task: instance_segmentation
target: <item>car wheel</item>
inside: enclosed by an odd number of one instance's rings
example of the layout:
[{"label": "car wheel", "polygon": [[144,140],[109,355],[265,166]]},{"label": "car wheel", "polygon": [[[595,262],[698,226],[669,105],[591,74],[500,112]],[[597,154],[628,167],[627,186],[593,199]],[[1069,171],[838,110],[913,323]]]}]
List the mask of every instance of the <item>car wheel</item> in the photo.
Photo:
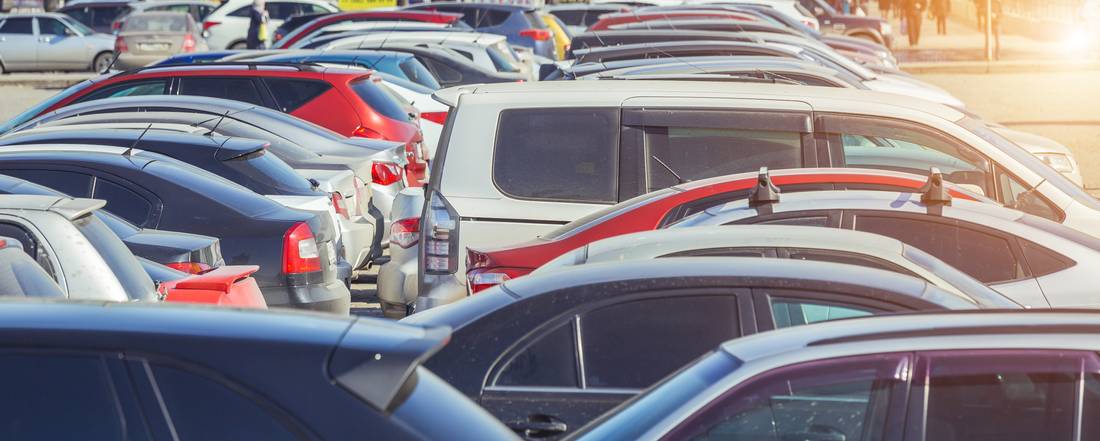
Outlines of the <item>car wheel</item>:
[{"label": "car wheel", "polygon": [[92,66],[92,70],[97,73],[101,73],[109,67],[113,61],[114,56],[112,52],[104,52],[96,55],[93,61]]},{"label": "car wheel", "polygon": [[242,41],[238,41],[238,42],[231,44],[228,49],[233,50],[240,50],[247,49],[247,42]]}]

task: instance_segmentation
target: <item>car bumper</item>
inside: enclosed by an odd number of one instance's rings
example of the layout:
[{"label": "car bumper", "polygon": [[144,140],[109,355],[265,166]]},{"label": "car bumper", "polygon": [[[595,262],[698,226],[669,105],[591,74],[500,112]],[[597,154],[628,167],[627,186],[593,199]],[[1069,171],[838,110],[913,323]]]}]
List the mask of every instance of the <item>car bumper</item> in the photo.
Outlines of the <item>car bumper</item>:
[{"label": "car bumper", "polygon": [[334,280],[327,283],[296,285],[272,286],[260,288],[269,308],[288,308],[327,312],[346,315],[350,312],[350,291],[342,280]]},{"label": "car bumper", "polygon": [[339,221],[343,245],[345,252],[345,257],[352,268],[360,268],[367,263],[369,257],[370,257],[375,239],[375,228],[371,217],[365,216],[361,216],[355,219],[345,219],[341,217]]},{"label": "car bumper", "polygon": [[425,284],[418,294],[415,304],[414,311],[418,312],[437,307],[453,303],[467,297],[467,291],[464,281],[459,279],[454,275],[434,275],[425,277]]},{"label": "car bumper", "polygon": [[383,302],[392,304],[411,305],[417,300],[417,275],[418,267],[417,256],[418,250],[416,246],[406,249],[394,246],[390,250],[390,260],[380,267],[377,284],[378,297]]}]

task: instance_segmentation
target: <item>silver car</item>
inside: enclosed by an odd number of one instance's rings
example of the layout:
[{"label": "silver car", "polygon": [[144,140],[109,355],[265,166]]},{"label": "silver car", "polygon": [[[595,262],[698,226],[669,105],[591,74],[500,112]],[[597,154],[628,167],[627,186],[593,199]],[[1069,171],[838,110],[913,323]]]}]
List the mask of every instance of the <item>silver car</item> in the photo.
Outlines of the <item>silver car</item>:
[{"label": "silver car", "polygon": [[118,59],[114,66],[120,69],[127,69],[141,67],[180,53],[201,52],[209,49],[201,33],[201,27],[195,21],[190,14],[181,12],[140,12],[131,14],[122,19],[119,32],[116,39],[115,49],[118,53]]},{"label": "silver car", "polygon": [[59,70],[84,71],[88,70],[103,72],[112,62],[115,39],[111,35],[96,33],[90,28],[63,14],[49,13],[36,13],[32,14],[12,14],[0,16],[0,72]]},{"label": "silver car", "polygon": [[380,267],[377,282],[377,290],[383,314],[390,318],[401,318],[412,312],[413,308],[427,309],[427,305],[413,305],[418,299],[417,281],[419,245],[419,222],[424,200],[422,187],[410,187],[402,190],[394,200],[388,223],[391,227],[390,234],[389,260]]},{"label": "silver car", "polygon": [[891,271],[919,278],[980,306],[988,308],[1019,308],[1018,304],[930,254],[895,239],[875,234],[846,230],[823,231],[814,227],[778,225],[753,225],[694,228],[682,228],[648,231],[618,236],[597,241],[564,254],[536,269],[532,274],[552,273],[561,269],[587,264],[672,257],[712,257],[717,256],[774,258],[836,262]]}]

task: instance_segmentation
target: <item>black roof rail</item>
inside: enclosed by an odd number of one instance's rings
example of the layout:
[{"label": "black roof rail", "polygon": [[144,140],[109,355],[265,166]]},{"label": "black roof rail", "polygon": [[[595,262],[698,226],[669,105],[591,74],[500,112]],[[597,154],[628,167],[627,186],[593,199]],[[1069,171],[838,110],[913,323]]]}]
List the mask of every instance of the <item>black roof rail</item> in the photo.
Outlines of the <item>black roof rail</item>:
[{"label": "black roof rail", "polygon": [[943,176],[940,170],[936,167],[930,167],[928,180],[917,192],[921,193],[921,202],[927,206],[941,205],[944,206],[950,206],[952,202],[952,198],[944,183]]},{"label": "black roof rail", "polygon": [[768,205],[780,202],[780,191],[778,187],[772,183],[769,172],[767,167],[761,167],[758,174],[757,183],[748,199],[748,204],[751,208],[763,205]]},{"label": "black roof rail", "polygon": [[132,69],[121,72],[117,75],[128,75],[156,69],[178,69],[191,67],[204,68],[224,66],[229,67],[239,66],[248,67],[249,70],[257,70],[261,67],[286,67],[295,68],[300,71],[312,71],[319,67],[323,67],[320,63],[304,62],[278,62],[256,61],[215,61],[209,62],[186,64],[177,64],[158,66],[146,66]]}]

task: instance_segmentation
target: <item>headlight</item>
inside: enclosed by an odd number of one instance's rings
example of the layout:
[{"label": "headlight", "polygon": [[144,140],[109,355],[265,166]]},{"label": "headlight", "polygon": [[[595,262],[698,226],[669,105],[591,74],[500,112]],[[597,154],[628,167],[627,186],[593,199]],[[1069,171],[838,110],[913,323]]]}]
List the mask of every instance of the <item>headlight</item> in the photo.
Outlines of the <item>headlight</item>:
[{"label": "headlight", "polygon": [[892,28],[891,24],[887,23],[882,23],[881,27],[881,31],[883,35],[888,35],[892,33]]},{"label": "headlight", "polygon": [[1066,155],[1057,153],[1038,153],[1034,155],[1060,173],[1069,173],[1075,171],[1076,167],[1075,161],[1070,157]]}]

